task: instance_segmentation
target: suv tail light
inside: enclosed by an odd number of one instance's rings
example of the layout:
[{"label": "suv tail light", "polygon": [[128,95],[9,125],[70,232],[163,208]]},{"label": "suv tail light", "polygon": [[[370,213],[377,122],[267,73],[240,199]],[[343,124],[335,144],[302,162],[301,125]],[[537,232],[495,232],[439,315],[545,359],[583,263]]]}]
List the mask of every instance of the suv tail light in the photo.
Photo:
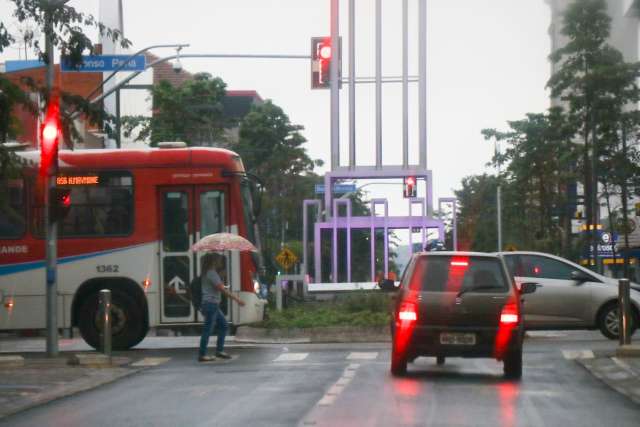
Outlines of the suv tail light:
[{"label": "suv tail light", "polygon": [[502,309],[500,317],[500,324],[517,324],[519,321],[519,313],[517,305],[514,303],[507,303]]},{"label": "suv tail light", "polygon": [[417,307],[416,303],[412,302],[403,302],[400,307],[398,314],[398,320],[405,321],[417,321]]}]

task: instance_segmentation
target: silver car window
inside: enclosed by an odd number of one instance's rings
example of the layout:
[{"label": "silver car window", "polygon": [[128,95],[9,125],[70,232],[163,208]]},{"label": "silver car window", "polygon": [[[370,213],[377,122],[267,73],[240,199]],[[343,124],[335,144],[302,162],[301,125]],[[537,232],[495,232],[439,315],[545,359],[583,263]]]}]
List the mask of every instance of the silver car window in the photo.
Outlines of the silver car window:
[{"label": "silver car window", "polygon": [[529,277],[535,277],[548,279],[567,280],[572,280],[571,273],[578,270],[566,263],[550,258],[534,255],[520,255],[520,267],[523,273],[518,276]]}]

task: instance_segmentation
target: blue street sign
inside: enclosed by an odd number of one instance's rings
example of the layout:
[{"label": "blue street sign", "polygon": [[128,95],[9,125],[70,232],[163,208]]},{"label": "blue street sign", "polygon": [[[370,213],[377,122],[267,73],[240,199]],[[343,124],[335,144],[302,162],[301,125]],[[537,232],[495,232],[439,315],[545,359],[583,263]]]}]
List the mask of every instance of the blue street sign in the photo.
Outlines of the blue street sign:
[{"label": "blue street sign", "polygon": [[24,70],[34,68],[43,67],[46,65],[44,62],[37,60],[7,60],[5,63],[5,71],[6,73]]},{"label": "blue street sign", "polygon": [[88,56],[83,56],[83,63],[76,68],[72,67],[70,63],[66,60],[63,60],[61,64],[61,70],[64,72],[107,72],[114,71],[126,63],[126,65],[119,71],[143,71],[146,65],[146,61],[144,55],[139,55],[132,57],[128,55],[90,55]]},{"label": "blue street sign", "polygon": [[[356,191],[356,184],[335,184],[332,191],[336,194],[343,194]],[[315,194],[325,194],[325,184],[315,184]]]}]

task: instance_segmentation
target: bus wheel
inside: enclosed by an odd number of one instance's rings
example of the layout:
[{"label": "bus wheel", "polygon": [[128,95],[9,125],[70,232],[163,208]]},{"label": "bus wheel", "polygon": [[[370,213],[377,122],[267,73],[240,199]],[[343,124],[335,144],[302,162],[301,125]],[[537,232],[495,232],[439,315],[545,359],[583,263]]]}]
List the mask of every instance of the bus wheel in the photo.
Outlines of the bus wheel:
[{"label": "bus wheel", "polygon": [[[112,329],[112,348],[115,350],[126,350],[136,345],[143,339],[147,332],[144,326],[142,310],[136,303],[132,297],[122,292],[112,290],[112,305],[111,309]],[[102,328],[99,309],[99,295],[95,293],[88,296],[81,306],[78,319],[80,332],[84,340],[91,346],[97,349],[100,347],[100,336]]]}]

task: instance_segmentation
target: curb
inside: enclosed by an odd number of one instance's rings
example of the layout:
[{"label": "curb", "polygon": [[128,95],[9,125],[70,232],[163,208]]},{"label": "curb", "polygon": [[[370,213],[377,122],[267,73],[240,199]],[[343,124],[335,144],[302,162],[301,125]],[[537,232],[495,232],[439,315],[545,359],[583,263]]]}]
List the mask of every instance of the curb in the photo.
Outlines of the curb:
[{"label": "curb", "polygon": [[24,358],[21,356],[0,356],[0,369],[9,368],[13,368],[20,367],[24,366]]},{"label": "curb", "polygon": [[581,365],[595,377],[619,393],[627,397],[634,402],[640,405],[640,373],[634,369],[623,359],[616,357],[600,357],[598,358],[576,358],[575,361]]},{"label": "curb", "polygon": [[[19,402],[12,404],[8,404],[0,409],[0,422],[6,418],[24,411],[56,400],[74,395],[94,389],[140,372],[146,368],[117,367],[115,366],[107,369],[97,369],[94,375],[77,379],[68,383],[46,390],[41,393],[36,394],[26,402]],[[82,369],[87,367],[78,367]]]},{"label": "curb", "polygon": [[366,342],[390,342],[391,338],[388,326],[373,327],[339,327],[305,328],[275,329],[259,328],[247,326],[239,326],[236,332],[235,342],[263,344],[287,344],[310,343],[343,343]]}]

